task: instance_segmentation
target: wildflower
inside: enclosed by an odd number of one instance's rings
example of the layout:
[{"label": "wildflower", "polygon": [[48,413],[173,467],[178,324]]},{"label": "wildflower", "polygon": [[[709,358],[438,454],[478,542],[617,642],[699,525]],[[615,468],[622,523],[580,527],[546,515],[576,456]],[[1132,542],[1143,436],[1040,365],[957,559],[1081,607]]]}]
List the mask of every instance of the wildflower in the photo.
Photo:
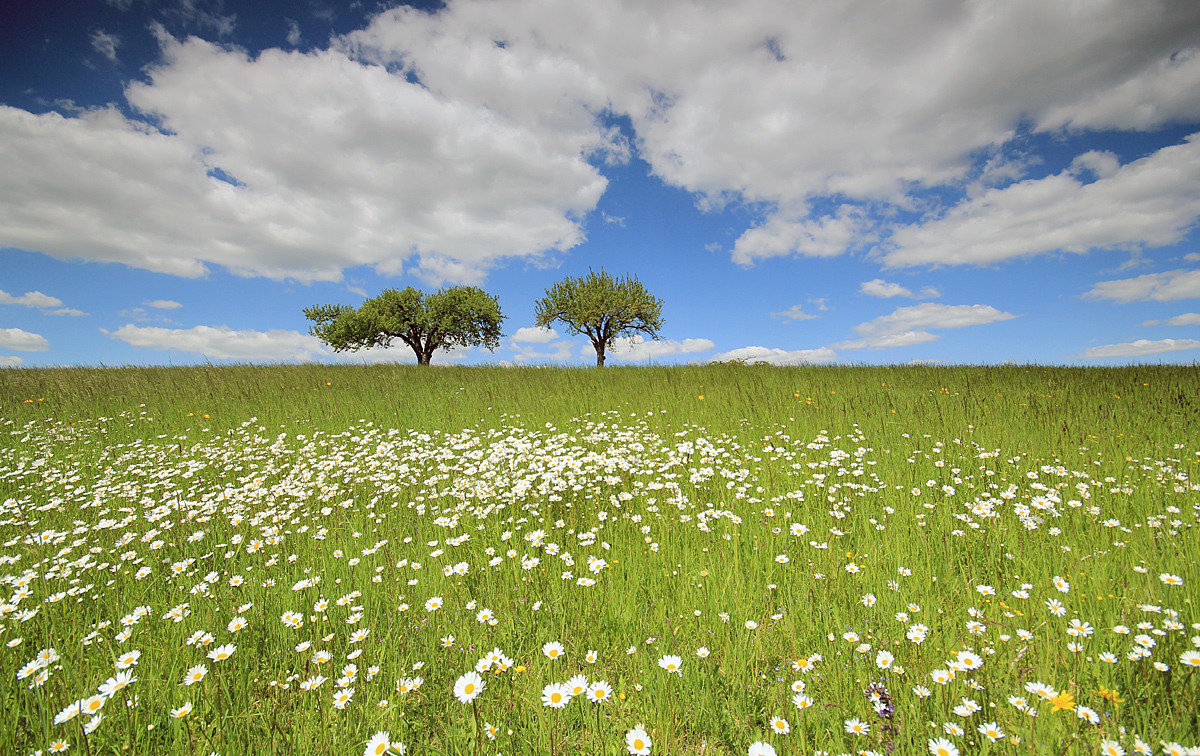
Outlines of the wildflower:
[{"label": "wildflower", "polygon": [[90,716],[95,715],[101,711],[108,698],[103,695],[95,695],[83,700],[80,706],[80,713]]},{"label": "wildflower", "polygon": [[792,702],[798,709],[803,710],[812,707],[814,703],[814,701],[811,696],[800,692],[792,697]]},{"label": "wildflower", "polygon": [[559,683],[549,683],[543,688],[542,697],[542,702],[544,706],[558,709],[563,709],[568,704],[571,697],[571,693],[567,686]]},{"label": "wildflower", "polygon": [[776,750],[769,744],[764,742],[758,741],[751,744],[748,751],[748,756],[776,756]]},{"label": "wildflower", "polygon": [[977,729],[978,732],[986,737],[993,743],[1005,738],[1005,734],[995,722],[981,724]]},{"label": "wildflower", "polygon": [[1166,573],[1162,573],[1159,577],[1161,582],[1167,585],[1176,586],[1180,586],[1184,585],[1183,579],[1179,576]]},{"label": "wildflower", "polygon": [[1100,719],[1098,713],[1094,710],[1086,706],[1080,705],[1075,708],[1076,715],[1079,719],[1084,720],[1094,725],[1099,723]]},{"label": "wildflower", "polygon": [[1101,741],[1100,746],[1100,752],[1102,756],[1125,756],[1126,750],[1116,741],[1106,739]]},{"label": "wildflower", "polygon": [[121,670],[127,670],[132,666],[137,665],[138,659],[142,658],[142,652],[129,652],[118,656],[113,666]]},{"label": "wildflower", "polygon": [[945,738],[941,737],[927,741],[930,752],[934,756],[959,756],[959,750],[953,743]]},{"label": "wildflower", "polygon": [[237,647],[232,644],[225,644],[214,649],[208,654],[208,658],[214,661],[221,661],[229,658],[235,651]]},{"label": "wildflower", "polygon": [[756,622],[752,620],[747,620],[744,627],[748,630],[755,630],[758,626]]},{"label": "wildflower", "polygon": [[639,723],[626,734],[626,740],[627,748],[631,756],[649,756],[651,750],[652,742],[649,736],[644,729],[643,725]]},{"label": "wildflower", "polygon": [[589,650],[585,656],[585,661],[590,664],[595,664],[598,660],[598,653],[594,650]]},{"label": "wildflower", "polygon": [[459,701],[464,704],[471,703],[480,693],[485,688],[485,683],[478,673],[472,671],[466,673],[459,677],[454,686],[453,690],[454,694]]},{"label": "wildflower", "polygon": [[771,731],[780,734],[788,734],[790,731],[790,726],[786,719],[779,717],[774,717],[771,721]]},{"label": "wildflower", "polygon": [[588,685],[588,680],[583,674],[578,674],[567,680],[566,686],[569,692],[572,697],[582,695],[587,691]]},{"label": "wildflower", "polygon": [[442,597],[434,596],[427,600],[424,605],[427,612],[434,612],[441,608],[443,604]]},{"label": "wildflower", "polygon": [[379,731],[367,742],[364,752],[364,756],[382,756],[391,748],[390,733]]},{"label": "wildflower", "polygon": [[138,678],[128,671],[121,671],[109,678],[99,686],[99,692],[109,698],[114,697],[116,693],[125,688],[132,683],[137,681]]},{"label": "wildflower", "polygon": [[332,703],[334,707],[340,710],[344,709],[350,703],[355,692],[354,687],[347,687],[334,692],[332,699]]},{"label": "wildflower", "polygon": [[183,685],[190,686],[203,680],[208,671],[204,664],[199,664],[190,668],[185,675]]},{"label": "wildflower", "polygon": [[658,660],[658,665],[669,673],[673,673],[682,676],[681,665],[682,661],[680,656],[675,655],[666,655]]},{"label": "wildflower", "polygon": [[443,648],[449,648],[454,646],[455,640],[453,634],[440,638],[440,642]]},{"label": "wildflower", "polygon": [[1100,686],[1096,693],[1102,698],[1116,705],[1124,702],[1124,699],[1119,697],[1118,691],[1114,689],[1108,689],[1103,686]]},{"label": "wildflower", "polygon": [[248,626],[248,621],[240,615],[233,618],[227,625],[227,630],[230,632],[236,632]]},{"label": "wildflower", "polygon": [[64,723],[73,719],[81,713],[82,701],[76,701],[65,708],[56,716],[53,721],[56,725]]},{"label": "wildflower", "polygon": [[878,668],[882,670],[886,670],[892,667],[894,660],[894,655],[887,651],[882,650],[877,653],[875,661]]},{"label": "wildflower", "polygon": [[864,736],[870,733],[870,727],[869,723],[864,722],[856,718],[845,721],[844,726],[845,732],[859,736]]},{"label": "wildflower", "polygon": [[170,712],[170,716],[175,719],[179,719],[185,717],[190,714],[193,709],[193,704],[189,701],[182,706],[171,710]]},{"label": "wildflower", "polygon": [[710,655],[710,651],[707,647],[701,646],[696,651],[696,655],[700,658],[706,658]]},{"label": "wildflower", "polygon": [[1180,657],[1180,663],[1192,667],[1200,667],[1200,652],[1189,650],[1183,652]]},{"label": "wildflower", "polygon": [[551,641],[543,645],[542,650],[543,654],[548,658],[553,659],[559,658],[564,652],[562,644],[556,641]]},{"label": "wildflower", "polygon": [[605,702],[611,698],[612,690],[611,686],[605,681],[598,681],[591,684],[588,688],[586,694],[588,700],[594,703],[600,704]]},{"label": "wildflower", "polygon": [[1072,694],[1066,692],[1062,692],[1048,698],[1048,701],[1051,705],[1053,713],[1062,710],[1072,711],[1075,707],[1074,699]]},{"label": "wildflower", "polygon": [[48,747],[48,751],[52,753],[65,752],[71,745],[64,740],[59,739],[52,742]]}]

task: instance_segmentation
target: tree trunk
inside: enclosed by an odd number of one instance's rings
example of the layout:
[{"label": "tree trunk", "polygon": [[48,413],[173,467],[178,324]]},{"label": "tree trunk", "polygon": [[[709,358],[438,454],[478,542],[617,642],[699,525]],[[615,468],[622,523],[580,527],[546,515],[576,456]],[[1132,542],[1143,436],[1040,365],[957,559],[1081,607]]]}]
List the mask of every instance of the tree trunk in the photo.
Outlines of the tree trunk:
[{"label": "tree trunk", "polygon": [[605,346],[602,342],[594,345],[596,350],[597,358],[597,367],[603,368],[605,364]]}]

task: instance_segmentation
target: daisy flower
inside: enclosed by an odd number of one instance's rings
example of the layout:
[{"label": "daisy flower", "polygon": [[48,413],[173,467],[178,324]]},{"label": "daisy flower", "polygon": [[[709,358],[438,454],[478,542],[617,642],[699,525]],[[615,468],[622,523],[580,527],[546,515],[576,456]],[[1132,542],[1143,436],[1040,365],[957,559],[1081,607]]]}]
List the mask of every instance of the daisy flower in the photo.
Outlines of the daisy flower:
[{"label": "daisy flower", "polygon": [[548,658],[553,659],[559,658],[565,652],[562,644],[556,641],[550,641],[543,645],[542,650],[543,654]]},{"label": "daisy flower", "polygon": [[812,707],[814,703],[813,698],[807,694],[801,693],[792,696],[792,702],[798,709],[803,710]]},{"label": "daisy flower", "polygon": [[771,731],[777,734],[788,734],[790,731],[790,726],[786,719],[779,717],[775,717],[771,719]]},{"label": "daisy flower", "polygon": [[610,699],[612,695],[612,688],[606,681],[598,681],[591,684],[586,691],[587,700],[598,704],[603,703]]},{"label": "daisy flower", "polygon": [[136,665],[141,655],[142,651],[130,651],[118,657],[117,661],[113,664],[117,670],[124,670]]},{"label": "daisy flower", "polygon": [[776,756],[776,751],[770,744],[759,741],[751,744],[748,751],[748,756]]},{"label": "daisy flower", "polygon": [[870,724],[862,721],[857,718],[844,721],[844,729],[846,733],[860,736],[864,736],[870,733]]},{"label": "daisy flower", "polygon": [[226,644],[215,648],[208,654],[208,658],[214,661],[221,661],[227,659],[232,656],[236,649],[236,646],[232,644]]},{"label": "daisy flower", "polygon": [[706,647],[702,646],[696,650],[696,655],[700,658],[707,658],[710,654],[710,650]]},{"label": "daisy flower", "polygon": [[180,707],[171,710],[170,714],[172,718],[179,719],[185,717],[190,714],[193,709],[193,704],[189,701]]},{"label": "daisy flower", "polygon": [[658,660],[658,665],[669,673],[674,673],[681,676],[681,665],[682,661],[680,656],[674,655],[666,655]]},{"label": "daisy flower", "polygon": [[464,704],[471,703],[480,693],[485,688],[485,683],[478,673],[472,671],[466,673],[459,677],[454,686],[453,690],[454,694],[459,701]]},{"label": "daisy flower", "polygon": [[185,675],[183,682],[184,685],[189,686],[202,681],[208,671],[206,666],[201,663],[190,668]]},{"label": "daisy flower", "polygon": [[626,734],[626,740],[627,748],[631,756],[649,756],[651,750],[652,742],[649,736],[644,729],[643,725],[639,723]]},{"label": "daisy flower", "polygon": [[571,698],[571,694],[570,690],[566,685],[558,683],[549,683],[543,688],[541,700],[544,706],[552,708],[561,709],[565,708]]},{"label": "daisy flower", "polygon": [[573,697],[585,694],[588,688],[588,682],[587,677],[581,674],[577,674],[567,681],[566,686],[571,696]]},{"label": "daisy flower", "polygon": [[952,742],[944,738],[939,737],[928,741],[929,752],[935,756],[959,756],[959,750]]},{"label": "daisy flower", "polygon": [[589,650],[585,656],[585,661],[590,664],[595,664],[598,660],[598,656],[596,650]]},{"label": "daisy flower", "polygon": [[348,687],[337,691],[333,694],[332,701],[334,707],[340,710],[345,708],[351,701],[356,689],[352,687]]},{"label": "daisy flower", "polygon": [[382,756],[391,748],[390,733],[379,731],[367,742],[364,752],[364,756]]},{"label": "daisy flower", "polygon": [[986,737],[994,743],[1005,738],[1005,734],[995,722],[981,724],[977,729],[978,732]]}]

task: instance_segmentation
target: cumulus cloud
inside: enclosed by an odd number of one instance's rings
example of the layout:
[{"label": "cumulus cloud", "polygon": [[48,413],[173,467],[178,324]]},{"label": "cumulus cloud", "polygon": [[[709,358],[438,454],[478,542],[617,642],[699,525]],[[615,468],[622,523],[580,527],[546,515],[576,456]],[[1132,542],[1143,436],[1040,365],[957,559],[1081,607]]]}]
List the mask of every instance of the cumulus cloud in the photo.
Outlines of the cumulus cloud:
[{"label": "cumulus cloud", "polygon": [[[1173,326],[1194,325],[1200,325],[1200,313],[1187,313],[1172,317],[1160,322],[1163,325]],[[1153,321],[1155,324],[1159,321]]]},{"label": "cumulus cloud", "polygon": [[35,308],[51,308],[60,307],[64,304],[60,299],[46,295],[38,291],[27,292],[19,298],[0,290],[0,305],[18,305]]},{"label": "cumulus cloud", "polygon": [[512,348],[514,355],[510,363],[523,365],[532,362],[566,362],[572,359],[577,342],[564,340],[549,344],[544,348],[550,351],[539,351],[537,347],[530,344],[514,344]]},{"label": "cumulus cloud", "polygon": [[1139,339],[1131,342],[1106,345],[1086,349],[1076,358],[1081,359],[1094,359],[1118,357],[1138,357],[1200,348],[1200,340],[1188,339],[1166,339],[1154,341],[1143,339]]},{"label": "cumulus cloud", "polygon": [[[606,352],[606,356],[612,357],[623,361],[639,361],[677,355],[701,353],[712,349],[716,346],[711,340],[702,338],[691,338],[680,341],[668,340],[648,340],[639,335],[617,338]],[[594,355],[594,350],[589,343],[583,349],[584,356]]]},{"label": "cumulus cloud", "polygon": [[1200,298],[1200,270],[1176,270],[1144,275],[1133,278],[1101,282],[1081,296],[1091,299],[1104,299],[1124,304],[1129,302],[1150,300],[1164,302],[1195,298]]},{"label": "cumulus cloud", "polygon": [[1012,319],[1016,316],[987,305],[945,305],[933,303],[923,304],[899,308],[893,312],[858,325],[853,328],[862,338],[833,344],[833,348],[848,349],[885,348],[914,345],[935,340],[939,337],[925,329],[944,329],[965,327]]},{"label": "cumulus cloud", "polygon": [[[387,275],[409,270],[428,282],[474,282],[505,258],[536,258],[570,249],[584,239],[583,223],[608,185],[598,166],[627,160],[634,148],[663,182],[696,194],[705,209],[739,203],[761,210],[761,220],[733,244],[732,259],[743,266],[782,255],[833,256],[876,242],[883,230],[873,210],[912,206],[912,191],[977,184],[981,193],[938,220],[901,230],[887,264],[980,263],[1052,250],[1170,243],[1196,216],[1197,183],[1188,150],[1161,153],[1118,169],[1095,154],[1057,178],[983,190],[1021,176],[1020,161],[1000,158],[978,173],[978,155],[998,154],[1025,122],[1040,130],[1150,128],[1200,114],[1200,55],[1195,40],[1200,4],[1185,2],[949,3],[945,0],[729,3],[513,0],[503,3],[450,0],[434,13],[401,6],[375,14],[367,28],[334,39],[328,50],[244,52],[192,38],[180,43],[159,30],[164,59],[125,91],[129,105],[155,126],[126,118],[116,106],[68,117],[0,107],[0,245],[200,277],[214,264],[244,275],[337,281],[346,267],[371,264]],[[186,0],[163,10],[183,22],[229,34],[236,22],[215,4]],[[633,145],[610,124],[628,118]],[[1044,219],[1058,214],[1067,221],[1056,231]],[[1036,194],[1049,198],[1039,215]]]},{"label": "cumulus cloud", "polygon": [[749,346],[713,355],[711,362],[718,362],[736,360],[745,360],[747,364],[763,363],[777,365],[822,364],[834,362],[838,359],[836,353],[830,347],[824,347],[813,349],[789,351],[777,348],[770,348],[759,346]]},{"label": "cumulus cloud", "polygon": [[164,300],[161,299],[144,302],[146,306],[158,309],[167,309],[165,310],[176,309],[182,307],[181,303],[171,300]]},{"label": "cumulus cloud", "polygon": [[120,36],[107,33],[102,29],[98,29],[92,32],[90,39],[91,47],[96,51],[112,62],[117,62],[117,49],[121,44]]},{"label": "cumulus cloud", "polygon": [[511,337],[511,341],[518,343],[533,343],[544,344],[559,338],[559,334],[551,327],[522,327]]},{"label": "cumulus cloud", "polygon": [[198,326],[186,329],[177,329],[158,327],[143,327],[127,324],[107,335],[139,348],[161,350],[172,350],[200,355],[212,359],[224,359],[253,362],[309,361],[318,356],[327,356],[332,352],[315,337],[290,330],[274,329],[268,331],[236,330],[226,327]]},{"label": "cumulus cloud", "polygon": [[1057,251],[1081,253],[1094,249],[1134,249],[1167,245],[1181,241],[1200,216],[1200,134],[1193,134],[1182,144],[1170,146],[1116,169],[1095,156],[1083,162],[1102,177],[1085,184],[1078,175],[1079,165],[1055,175],[1023,181],[1001,188],[993,189],[957,205],[940,218],[896,228],[880,259],[889,268],[919,265],[965,264],[986,265],[1013,258]]},{"label": "cumulus cloud", "polygon": [[934,287],[930,286],[923,287],[915,294],[909,289],[897,283],[886,282],[881,279],[874,279],[860,284],[860,293],[881,298],[891,298],[899,296],[911,298],[935,298],[941,296],[940,292]]},{"label": "cumulus cloud", "polygon": [[580,104],[563,107],[583,115],[570,124],[506,116],[484,103],[451,97],[333,49],[306,54],[267,49],[256,58],[194,38],[181,42],[163,35],[163,62],[125,91],[131,105],[161,122],[162,131],[125,117],[115,108],[92,110],[73,118],[0,107],[0,161],[7,167],[0,188],[0,244],[71,258],[111,261],[187,277],[203,276],[214,263],[242,275],[337,281],[345,267],[367,264],[394,275],[407,267],[429,283],[475,282],[498,260],[568,249],[585,239],[580,219],[593,209],[607,182],[587,158],[611,139]]},{"label": "cumulus cloud", "polygon": [[49,343],[43,336],[16,328],[0,328],[0,347],[20,351],[32,351],[37,352],[49,350]]},{"label": "cumulus cloud", "polygon": [[16,367],[23,364],[23,358],[16,356],[6,356],[0,355],[0,367]]},{"label": "cumulus cloud", "polygon": [[820,316],[803,312],[801,305],[794,305],[787,310],[781,312],[771,313],[771,318],[778,318],[792,321],[801,320],[805,320],[819,318]]}]

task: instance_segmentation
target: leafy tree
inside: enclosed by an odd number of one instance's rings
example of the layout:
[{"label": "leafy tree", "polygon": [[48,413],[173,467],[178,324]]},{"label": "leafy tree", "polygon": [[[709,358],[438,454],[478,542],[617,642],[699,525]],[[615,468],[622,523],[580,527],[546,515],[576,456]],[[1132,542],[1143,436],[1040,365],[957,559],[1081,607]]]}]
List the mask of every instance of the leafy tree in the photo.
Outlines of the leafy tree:
[{"label": "leafy tree", "polygon": [[536,304],[536,325],[544,327],[558,320],[566,325],[571,335],[584,334],[590,339],[597,355],[597,367],[604,367],[605,352],[618,336],[632,336],[640,331],[656,341],[663,324],[661,315],[662,301],[649,293],[634,276],[616,279],[602,269],[599,273],[590,270],[586,277],[569,277],[555,284]]},{"label": "leafy tree", "polygon": [[415,351],[419,365],[429,365],[435,350],[455,346],[483,346],[493,351],[499,344],[500,326],[503,319],[497,298],[475,287],[453,286],[428,295],[410,286],[403,290],[385,289],[376,297],[367,300],[357,309],[347,305],[319,305],[304,309],[305,317],[315,323],[309,332],[338,352],[376,346],[388,347],[393,339],[399,339]]}]

